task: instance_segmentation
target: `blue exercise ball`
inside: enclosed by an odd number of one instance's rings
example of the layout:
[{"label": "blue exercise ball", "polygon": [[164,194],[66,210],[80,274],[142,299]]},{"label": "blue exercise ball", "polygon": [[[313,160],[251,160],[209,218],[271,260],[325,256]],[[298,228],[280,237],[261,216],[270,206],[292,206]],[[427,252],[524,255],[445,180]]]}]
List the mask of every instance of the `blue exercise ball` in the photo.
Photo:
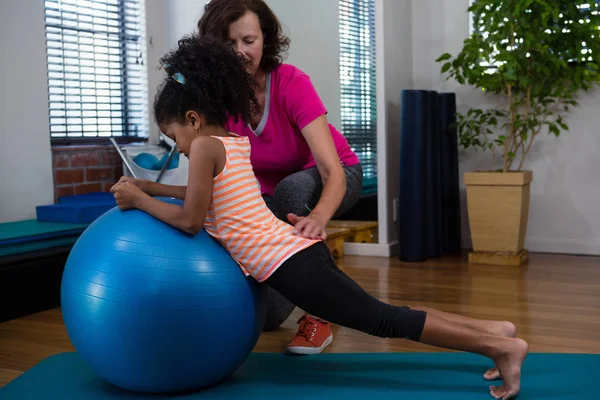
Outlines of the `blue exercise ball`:
[{"label": "blue exercise ball", "polygon": [[140,153],[134,157],[133,160],[135,164],[144,169],[153,170],[158,170],[162,168],[158,159],[155,155],[148,153]]},{"label": "blue exercise ball", "polygon": [[[139,210],[123,211],[115,207],[94,221],[77,240],[69,255],[62,278],[61,297],[63,318],[69,336],[76,351],[98,376],[111,383],[127,390],[150,393],[186,392],[212,386],[226,378],[242,364],[256,345],[262,329],[266,312],[266,298],[263,286],[245,275],[223,247],[203,230],[196,235],[186,234]],[[174,200],[159,198],[169,203]]]},{"label": "blue exercise ball", "polygon": [[[179,163],[179,153],[174,153],[171,159],[167,168],[167,170],[170,170],[178,167]],[[162,169],[167,161],[169,156],[169,153],[165,153],[162,157],[158,162],[160,167],[160,169]]]}]

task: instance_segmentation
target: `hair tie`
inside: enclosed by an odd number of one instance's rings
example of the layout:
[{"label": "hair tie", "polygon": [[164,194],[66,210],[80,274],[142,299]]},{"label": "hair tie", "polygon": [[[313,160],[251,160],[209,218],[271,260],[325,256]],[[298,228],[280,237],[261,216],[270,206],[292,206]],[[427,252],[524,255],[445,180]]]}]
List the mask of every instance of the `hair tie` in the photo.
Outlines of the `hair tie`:
[{"label": "hair tie", "polygon": [[[174,80],[183,85],[186,83],[186,79],[183,74],[179,72],[176,72],[171,75],[170,75]],[[166,69],[167,68],[171,68],[171,66],[170,64],[166,64],[165,67],[165,71]]]},{"label": "hair tie", "polygon": [[186,79],[185,78],[180,72],[177,72],[172,75],[173,79],[183,85],[186,83]]}]

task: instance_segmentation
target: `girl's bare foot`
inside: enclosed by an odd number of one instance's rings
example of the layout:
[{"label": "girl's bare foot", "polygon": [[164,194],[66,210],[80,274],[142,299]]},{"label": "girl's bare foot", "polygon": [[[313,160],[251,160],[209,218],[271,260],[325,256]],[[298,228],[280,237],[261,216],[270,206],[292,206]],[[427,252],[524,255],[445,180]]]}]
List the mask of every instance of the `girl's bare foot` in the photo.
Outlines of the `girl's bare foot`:
[{"label": "girl's bare foot", "polygon": [[490,328],[489,333],[499,336],[507,337],[511,338],[515,337],[516,333],[516,328],[514,324],[510,322],[506,321],[491,321],[490,324]]},{"label": "girl's bare foot", "polygon": [[[497,399],[509,400],[514,398],[520,391],[520,384],[521,366],[527,356],[528,350],[528,345],[523,339],[509,338],[476,330],[432,313],[428,313],[425,320],[425,324],[421,333],[420,342],[426,344],[448,349],[465,351],[486,356],[492,360],[504,380],[504,385],[495,387],[490,385],[490,394]],[[452,319],[460,320],[460,316]]]},{"label": "girl's bare foot", "polygon": [[524,340],[515,338],[509,338],[506,346],[502,346],[503,350],[499,352],[499,354],[492,357],[496,366],[504,380],[504,385],[500,386],[490,386],[490,395],[496,399],[508,400],[515,398],[518,394],[520,390],[521,367],[528,354],[528,344]]},{"label": "girl's bare foot", "polygon": [[[499,336],[514,338],[516,334],[516,328],[513,323],[507,322],[494,322],[489,325],[490,329],[489,333],[495,334]],[[495,366],[484,373],[483,377],[487,380],[496,380],[501,378],[501,374]]]}]

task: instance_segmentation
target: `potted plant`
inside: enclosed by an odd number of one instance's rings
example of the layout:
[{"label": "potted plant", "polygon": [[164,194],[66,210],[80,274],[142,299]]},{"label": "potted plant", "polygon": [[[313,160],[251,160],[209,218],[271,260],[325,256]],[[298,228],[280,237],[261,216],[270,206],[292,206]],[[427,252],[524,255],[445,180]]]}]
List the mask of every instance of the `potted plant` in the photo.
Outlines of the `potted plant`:
[{"label": "potted plant", "polygon": [[476,87],[486,94],[497,98],[496,107],[486,109],[472,108],[457,114],[456,126],[460,145],[464,148],[474,148],[490,152],[498,164],[495,170],[466,172],[465,179],[470,229],[474,252],[469,255],[470,261],[520,265],[528,256],[524,246],[528,219],[530,184],[534,172],[524,169],[526,159],[536,138],[547,132],[558,137],[569,128],[565,117],[570,108],[578,105],[576,97],[581,90],[587,91],[600,82],[600,7],[597,0],[579,1],[505,0],[476,0],[467,8],[473,18],[473,32],[463,43],[462,50],[455,56],[445,53],[435,61],[442,63],[441,72],[461,84]]}]

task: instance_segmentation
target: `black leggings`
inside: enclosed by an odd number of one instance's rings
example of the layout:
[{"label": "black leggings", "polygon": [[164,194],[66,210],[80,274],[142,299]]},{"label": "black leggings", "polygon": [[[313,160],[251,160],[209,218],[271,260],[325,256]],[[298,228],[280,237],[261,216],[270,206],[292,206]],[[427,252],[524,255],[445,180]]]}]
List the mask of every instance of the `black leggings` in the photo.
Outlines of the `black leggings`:
[{"label": "black leggings", "polygon": [[380,301],[369,294],[337,267],[326,245],[320,242],[292,256],[264,282],[283,295],[291,302],[310,314],[336,324],[382,338],[403,338],[419,342],[425,322],[426,312],[390,305]]}]

